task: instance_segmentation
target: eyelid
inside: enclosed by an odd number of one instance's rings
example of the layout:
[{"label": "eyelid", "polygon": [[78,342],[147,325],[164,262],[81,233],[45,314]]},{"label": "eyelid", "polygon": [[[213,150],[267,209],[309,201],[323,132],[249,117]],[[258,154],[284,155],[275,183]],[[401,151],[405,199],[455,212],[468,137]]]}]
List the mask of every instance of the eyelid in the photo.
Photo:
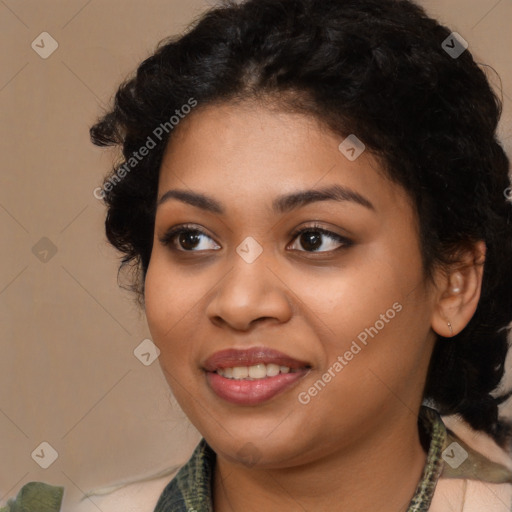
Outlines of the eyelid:
[{"label": "eyelid", "polygon": [[321,225],[315,222],[313,224],[300,227],[295,230],[292,234],[292,243],[301,233],[309,231],[316,231],[330,238],[335,240],[342,245],[338,248],[327,251],[297,251],[311,254],[321,254],[325,255],[334,253],[341,249],[345,249],[354,245],[354,241],[345,236],[344,236],[325,228]]},{"label": "eyelid", "polygon": [[[325,228],[316,222],[313,222],[313,224],[302,226],[294,230],[291,235],[291,244],[304,232],[311,231],[316,231],[336,241],[342,245],[338,248],[327,251],[312,251],[300,250],[296,251],[310,254],[331,254],[340,249],[346,249],[354,244],[353,240]],[[214,239],[200,227],[194,224],[184,224],[172,227],[161,236],[157,237],[164,246],[171,246],[177,235],[183,232],[195,232],[205,236],[212,240]],[[184,253],[201,253],[206,251],[184,250],[172,247],[172,250]]]},{"label": "eyelid", "polygon": [[[183,232],[196,232],[209,238],[213,240],[213,238],[200,227],[194,224],[182,224],[180,225],[174,226],[165,231],[163,235],[158,237],[159,241],[165,246],[170,245],[173,239],[179,234]],[[204,252],[202,251],[185,251],[181,250],[180,252]]]}]

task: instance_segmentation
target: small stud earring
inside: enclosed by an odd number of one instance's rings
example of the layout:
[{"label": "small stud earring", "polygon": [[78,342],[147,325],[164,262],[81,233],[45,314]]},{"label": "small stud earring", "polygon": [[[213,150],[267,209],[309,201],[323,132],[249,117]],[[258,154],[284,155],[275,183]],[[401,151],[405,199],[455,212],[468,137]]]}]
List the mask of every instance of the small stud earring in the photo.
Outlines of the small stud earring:
[{"label": "small stud earring", "polygon": [[455,286],[451,288],[452,293],[456,294],[461,292],[461,288],[457,286]]},{"label": "small stud earring", "polygon": [[450,330],[450,334],[453,335],[453,331],[452,326],[450,322],[447,322],[447,324]]}]

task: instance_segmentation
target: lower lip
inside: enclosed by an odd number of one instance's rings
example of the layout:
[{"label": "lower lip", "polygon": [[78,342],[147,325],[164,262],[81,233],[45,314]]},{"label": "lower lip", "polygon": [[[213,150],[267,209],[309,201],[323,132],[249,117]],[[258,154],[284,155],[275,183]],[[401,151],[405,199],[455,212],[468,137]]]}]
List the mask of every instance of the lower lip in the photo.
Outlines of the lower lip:
[{"label": "lower lip", "polygon": [[263,379],[245,380],[228,379],[215,372],[207,372],[207,380],[212,390],[221,398],[229,402],[239,405],[256,405],[267,401],[289,388],[306,374],[309,370],[305,370],[269,377]]}]

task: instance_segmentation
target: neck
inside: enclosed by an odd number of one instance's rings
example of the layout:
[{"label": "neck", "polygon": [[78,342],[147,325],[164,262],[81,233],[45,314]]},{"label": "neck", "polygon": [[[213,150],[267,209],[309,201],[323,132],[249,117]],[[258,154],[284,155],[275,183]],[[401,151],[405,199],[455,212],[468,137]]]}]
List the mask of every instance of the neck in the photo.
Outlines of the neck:
[{"label": "neck", "polygon": [[305,464],[288,468],[270,469],[245,468],[218,456],[214,473],[214,490],[213,495],[215,512],[231,512],[242,510],[249,512],[259,512],[265,509],[295,511],[314,510],[318,512],[341,510],[360,512],[376,509],[382,512],[405,512],[421,478],[426,459],[426,454],[420,442],[416,416],[411,413],[390,424],[387,429],[377,429],[374,435],[359,440],[348,449],[332,453],[327,457]]}]

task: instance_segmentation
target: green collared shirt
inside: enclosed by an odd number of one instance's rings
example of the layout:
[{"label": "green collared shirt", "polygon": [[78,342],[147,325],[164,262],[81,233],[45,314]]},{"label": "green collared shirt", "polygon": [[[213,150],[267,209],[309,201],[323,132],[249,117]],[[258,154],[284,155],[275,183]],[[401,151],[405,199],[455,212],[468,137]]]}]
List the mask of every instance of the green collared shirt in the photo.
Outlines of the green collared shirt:
[{"label": "green collared shirt", "polygon": [[[442,476],[446,478],[474,478],[497,483],[512,482],[512,473],[503,466],[496,464],[481,456],[478,452],[474,451],[446,428],[438,412],[424,405],[420,409],[418,423],[430,440],[424,470],[413,497],[407,508],[407,512],[428,512],[438,480]],[[216,460],[216,454],[203,438],[188,461],[166,487],[160,496],[153,512],[213,512],[212,493],[213,474]],[[460,457],[466,457],[464,462],[457,466]]]},{"label": "green collared shirt", "polygon": [[59,512],[63,498],[64,488],[59,486],[54,486],[41,482],[29,482],[22,487],[18,493],[15,499],[10,499],[5,507],[0,507],[0,512]]},{"label": "green collared shirt", "polygon": [[[446,427],[437,411],[424,405],[420,409],[418,422],[427,454],[424,470],[415,492],[406,512],[428,512],[439,478],[468,479],[494,483],[512,483],[512,472],[504,466],[493,462],[471,448]],[[216,455],[203,438],[189,460],[166,486],[159,498],[154,512],[213,512],[212,487]],[[22,487],[15,499],[10,499],[5,507],[0,507],[0,512],[60,512],[64,488],[50,485],[40,482],[30,482]]]}]

